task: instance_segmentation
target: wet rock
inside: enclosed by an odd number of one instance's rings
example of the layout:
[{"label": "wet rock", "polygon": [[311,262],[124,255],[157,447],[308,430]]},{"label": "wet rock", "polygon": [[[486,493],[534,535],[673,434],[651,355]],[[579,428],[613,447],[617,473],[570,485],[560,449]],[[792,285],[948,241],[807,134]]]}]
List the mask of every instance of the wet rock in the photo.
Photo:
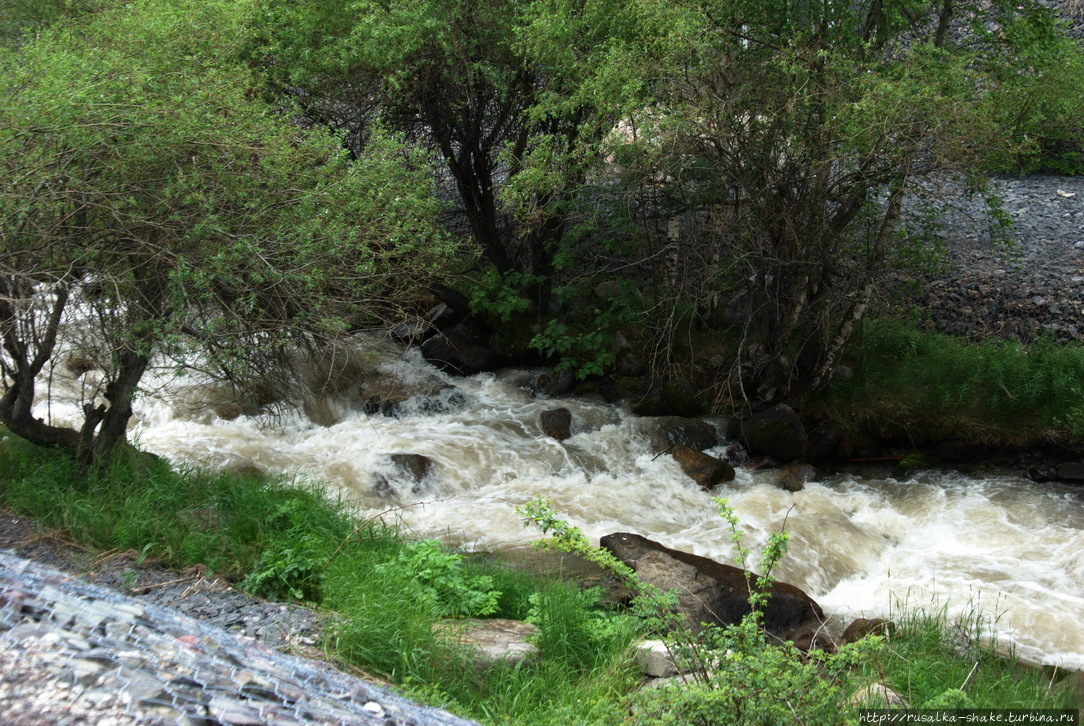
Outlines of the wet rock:
[{"label": "wet rock", "polygon": [[784,462],[801,458],[807,449],[808,439],[803,425],[797,414],[787,404],[778,404],[762,411],[743,421],[740,426],[740,438],[751,453],[767,455]]},{"label": "wet rock", "polygon": [[858,618],[851,622],[844,631],[841,637],[841,642],[845,644],[856,642],[870,635],[888,635],[895,627],[893,623],[881,618]]},{"label": "wet rock", "polygon": [[572,419],[570,409],[563,408],[549,409],[541,412],[540,417],[540,425],[544,434],[559,441],[563,441],[571,437],[571,423]]},{"label": "wet rock", "polygon": [[409,413],[428,415],[452,412],[462,409],[467,403],[466,396],[454,386],[435,376],[423,380],[403,381],[393,376],[387,375],[370,378],[360,386],[358,397],[364,401],[362,408],[366,414],[396,417]]},{"label": "wet rock", "polygon": [[710,491],[713,486],[735,479],[735,470],[730,464],[722,460],[687,446],[677,445],[671,449],[671,454],[681,467],[683,472],[706,490]]},{"label": "wet rock", "polygon": [[433,328],[425,322],[418,321],[401,323],[391,328],[388,332],[388,337],[398,344],[408,347],[419,343],[434,332]]},{"label": "wet rock", "polygon": [[449,373],[461,375],[471,375],[481,372],[494,369],[500,365],[500,358],[487,343],[467,329],[464,325],[458,325],[430,338],[421,344],[421,350],[424,357],[428,362]]},{"label": "wet rock", "polygon": [[575,374],[570,370],[546,369],[530,376],[524,381],[523,386],[531,390],[537,397],[553,397],[562,396],[572,391],[576,384]]},{"label": "wet rock", "polygon": [[713,425],[700,419],[671,416],[655,417],[647,419],[648,434],[652,449],[656,452],[664,451],[675,445],[685,446],[700,451],[715,447],[719,442],[718,432]]},{"label": "wet rock", "polygon": [[[412,453],[396,453],[389,456],[390,461],[396,472],[393,478],[406,480],[411,486],[411,493],[419,493],[424,487],[425,481],[432,469],[433,463],[431,459],[423,455]],[[394,488],[387,476],[381,473],[374,478],[374,490],[378,495],[387,496],[394,492]]]},{"label": "wet rock", "polygon": [[797,492],[803,490],[807,482],[819,479],[819,474],[815,468],[807,464],[795,464],[786,467],[780,471],[775,481],[776,486],[786,491],[793,492]]},{"label": "wet rock", "polygon": [[64,359],[64,366],[74,378],[79,378],[88,372],[99,367],[98,363],[91,357],[77,354],[71,354]]},{"label": "wet rock", "polygon": [[1064,481],[1077,482],[1084,482],[1084,463],[1078,462],[1068,462],[1058,465],[1056,472],[1056,478]]},{"label": "wet rock", "polygon": [[835,653],[838,645],[819,619],[814,618],[790,629],[781,631],[776,637],[780,642],[789,642],[800,651],[807,652],[811,650],[822,650]]},{"label": "wet rock", "polygon": [[[708,622],[714,622],[724,626],[738,622],[749,611],[748,600],[749,593],[745,570],[716,562],[707,558],[669,548],[639,535],[631,533],[615,533],[603,537],[600,542],[601,546],[627,565],[636,569],[636,563],[645,555],[652,552],[662,553],[683,564],[692,566],[700,576],[714,580],[716,584],[715,591],[701,597],[712,604],[706,607],[710,615]],[[814,619],[823,620],[824,614],[819,605],[796,586],[776,581],[771,587],[764,615],[764,626],[770,632],[777,633]],[[690,590],[702,593],[694,578],[689,585]],[[755,582],[756,575],[750,573]]]}]

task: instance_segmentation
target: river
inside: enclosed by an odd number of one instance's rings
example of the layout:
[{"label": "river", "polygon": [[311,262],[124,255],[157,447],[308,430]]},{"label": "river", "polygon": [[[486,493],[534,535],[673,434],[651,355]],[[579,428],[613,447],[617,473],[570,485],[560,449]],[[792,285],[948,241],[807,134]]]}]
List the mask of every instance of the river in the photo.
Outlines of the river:
[{"label": "river", "polygon": [[[687,478],[672,458],[650,450],[647,421],[602,401],[576,398],[539,399],[523,386],[523,370],[453,379],[425,364],[413,350],[402,354],[387,353],[371,362],[372,374],[438,393],[406,402],[397,418],[366,413],[354,402],[341,398],[323,402],[332,425],[317,425],[298,409],[271,417],[241,416],[226,421],[201,404],[213,389],[195,379],[176,381],[140,398],[131,434],[141,447],[177,462],[210,467],[247,467],[327,482],[357,503],[362,515],[398,520],[417,534],[475,550],[526,544],[540,533],[524,526],[513,507],[542,494],[593,540],[614,531],[633,531],[673,547],[731,563],[735,549],[709,495]],[[915,609],[944,609],[953,617],[981,612],[1002,647],[1013,647],[1026,660],[1084,670],[1084,501],[1080,487],[1034,483],[1010,474],[968,476],[946,471],[926,471],[907,476],[835,475],[793,494],[773,486],[774,473],[739,468],[736,479],[713,492],[731,502],[745,530],[745,544],[758,553],[769,533],[785,526],[791,537],[790,552],[777,569],[777,576],[804,589],[842,624],[857,616],[884,616]],[[55,371],[46,413],[58,423],[73,421],[81,382]],[[572,411],[573,436],[563,443],[543,436],[538,420],[540,412],[561,405]],[[394,466],[389,455],[414,452],[430,458],[434,466],[419,484]]]}]

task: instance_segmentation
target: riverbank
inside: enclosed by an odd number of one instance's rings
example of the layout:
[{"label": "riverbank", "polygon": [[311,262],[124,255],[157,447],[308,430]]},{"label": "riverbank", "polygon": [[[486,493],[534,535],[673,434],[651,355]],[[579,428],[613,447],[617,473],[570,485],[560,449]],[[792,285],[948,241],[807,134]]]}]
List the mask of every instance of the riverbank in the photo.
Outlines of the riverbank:
[{"label": "riverbank", "polygon": [[[464,723],[447,714],[416,707],[369,681],[359,683],[326,662],[334,655],[335,631],[325,629],[332,613],[250,597],[197,566],[177,573],[132,550],[96,552],[24,516],[0,515],[0,550],[12,545],[18,555],[59,566],[79,576],[79,580],[48,573],[14,559],[0,563],[15,579],[3,587],[5,607],[35,617],[5,624],[15,628],[0,636],[2,657],[12,663],[0,681],[0,711],[10,724],[73,724],[92,713],[99,723],[169,723],[172,713],[196,707],[225,723],[349,723]],[[1056,670],[1035,671],[1011,660],[989,659],[978,639],[983,627],[979,621],[939,621],[936,612],[917,617],[900,614],[903,623],[885,653],[868,665],[915,705],[939,693],[951,694],[951,705],[1066,707],[1072,698],[1050,687],[1065,674]],[[941,678],[917,690],[909,684],[916,669],[937,669]],[[139,636],[98,642],[103,621]],[[577,711],[582,720],[565,714],[566,723],[609,723],[594,706],[593,716]],[[302,661],[263,650],[258,643],[319,659]],[[953,688],[957,675],[978,673],[967,692]],[[535,714],[520,721],[509,715],[512,723],[549,723]],[[113,584],[116,589],[97,590],[81,580]],[[432,683],[422,689],[432,695],[444,690],[442,684]],[[39,614],[64,612],[72,617],[45,616]],[[124,624],[136,617],[134,631]],[[119,657],[120,671],[109,664]]]}]

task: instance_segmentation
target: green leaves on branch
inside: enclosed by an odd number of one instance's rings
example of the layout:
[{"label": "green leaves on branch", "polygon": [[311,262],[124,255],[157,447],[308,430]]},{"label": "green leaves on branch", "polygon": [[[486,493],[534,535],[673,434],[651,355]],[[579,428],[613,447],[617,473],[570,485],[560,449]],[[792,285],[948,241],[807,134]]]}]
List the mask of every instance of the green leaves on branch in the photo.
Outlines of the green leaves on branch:
[{"label": "green leaves on branch", "polygon": [[[73,308],[98,325],[91,335],[107,360],[113,351],[131,351],[105,379],[121,381],[110,396],[113,405],[130,398],[152,356],[167,345],[178,359],[198,350],[207,370],[226,371],[234,382],[281,365],[288,345],[326,340],[350,328],[383,320],[405,300],[404,283],[425,280],[452,251],[435,219],[442,205],[431,193],[431,176],[422,156],[376,126],[371,129],[365,147],[349,160],[338,134],[298,128],[283,112],[288,109],[264,101],[263,78],[245,64],[256,4],[247,0],[143,0],[108,5],[69,24],[57,24],[0,59],[0,167],[7,181],[0,202],[0,270],[8,299],[30,301],[36,284],[58,285],[72,294],[51,324],[33,305],[23,305],[4,321],[19,328],[4,344],[17,378],[39,373],[18,360],[28,344],[51,357],[54,338],[34,331],[56,330]],[[86,439],[97,425],[88,418]]]}]

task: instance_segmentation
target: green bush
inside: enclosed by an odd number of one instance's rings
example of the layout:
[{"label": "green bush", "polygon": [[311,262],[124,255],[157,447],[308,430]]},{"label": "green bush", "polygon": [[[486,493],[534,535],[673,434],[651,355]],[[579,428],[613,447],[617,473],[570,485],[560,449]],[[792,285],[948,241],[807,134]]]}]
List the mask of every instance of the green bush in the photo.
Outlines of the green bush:
[{"label": "green bush", "polygon": [[493,578],[483,575],[472,575],[465,570],[462,555],[445,550],[438,540],[427,539],[405,545],[394,560],[377,566],[377,571],[383,573],[399,570],[407,577],[409,594],[415,601],[426,604],[441,616],[491,616],[497,609],[501,593],[493,588]]}]

